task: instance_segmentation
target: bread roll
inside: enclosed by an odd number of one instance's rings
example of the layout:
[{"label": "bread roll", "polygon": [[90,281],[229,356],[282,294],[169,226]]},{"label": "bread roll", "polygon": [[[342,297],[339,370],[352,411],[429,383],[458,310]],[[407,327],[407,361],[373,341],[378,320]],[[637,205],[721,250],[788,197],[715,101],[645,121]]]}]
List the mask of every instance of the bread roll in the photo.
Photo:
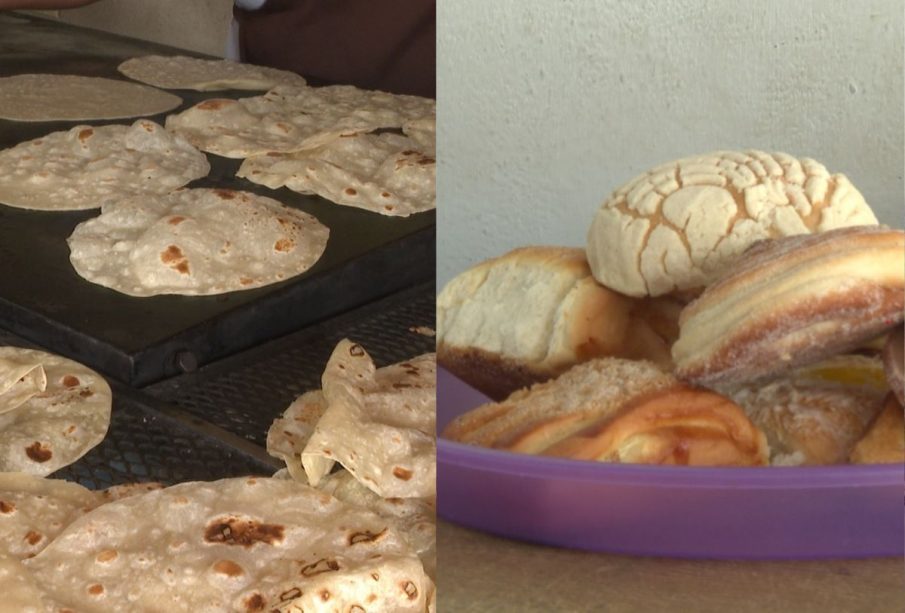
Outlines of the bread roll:
[{"label": "bread roll", "polygon": [[845,226],[876,224],[877,219],[858,191],[843,174],[830,174],[823,165],[809,158],[800,159],[781,153],[723,151],[678,160],[652,169],[619,188],[600,208],[588,233],[588,258],[595,278],[604,285],[629,296],[657,296],[684,289],[704,287],[716,279],[739,254],[757,240],[822,231]]},{"label": "bread roll", "polygon": [[493,398],[502,399],[515,390],[560,374],[574,364],[599,356],[613,356],[647,359],[670,366],[669,346],[677,336],[677,319],[682,305],[674,299],[639,300],[626,297],[600,286],[591,276],[583,251],[576,248],[546,247],[525,247],[479,264],[459,275],[446,285],[437,300],[438,360],[447,369]]},{"label": "bread roll", "polygon": [[455,441],[516,452],[605,462],[726,466],[766,464],[768,452],[765,438],[737,405],[717,393],[683,384],[650,362],[600,358],[574,367],[556,379],[517,392],[502,402],[483,405],[457,418],[444,431],[443,436]]}]

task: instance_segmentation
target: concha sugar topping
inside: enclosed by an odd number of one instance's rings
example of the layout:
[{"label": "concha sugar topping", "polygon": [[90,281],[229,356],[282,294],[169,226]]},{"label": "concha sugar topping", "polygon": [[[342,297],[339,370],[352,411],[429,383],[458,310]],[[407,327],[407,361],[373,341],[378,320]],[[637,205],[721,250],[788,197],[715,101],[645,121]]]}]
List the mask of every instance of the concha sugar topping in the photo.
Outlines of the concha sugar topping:
[{"label": "concha sugar topping", "polygon": [[681,159],[652,169],[621,187],[599,209],[588,235],[588,258],[595,278],[607,287],[632,296],[658,295],[706,286],[721,274],[741,252],[757,240],[824,231],[840,227],[877,224],[877,219],[858,190],[841,174],[830,174],[823,165],[812,159],[759,151],[723,152]]}]

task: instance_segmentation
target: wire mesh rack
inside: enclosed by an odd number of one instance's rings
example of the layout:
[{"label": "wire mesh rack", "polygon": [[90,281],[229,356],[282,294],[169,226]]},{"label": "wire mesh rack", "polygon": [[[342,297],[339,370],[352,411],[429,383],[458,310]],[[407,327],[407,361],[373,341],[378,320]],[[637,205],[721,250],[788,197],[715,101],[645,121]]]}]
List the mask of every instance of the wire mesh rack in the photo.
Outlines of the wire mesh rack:
[{"label": "wire mesh rack", "polygon": [[[381,366],[434,350],[434,339],[429,333],[434,323],[434,285],[429,282],[212,364],[196,371],[139,390],[112,382],[114,401],[110,427],[104,441],[75,463],[54,473],[52,477],[70,479],[95,490],[123,483],[154,481],[169,484],[192,480],[208,480],[249,474],[270,475],[281,465],[267,455],[263,448],[270,423],[301,393],[320,386],[320,374],[335,345],[343,338],[350,338],[363,345]],[[0,345],[36,346],[0,328]]]}]

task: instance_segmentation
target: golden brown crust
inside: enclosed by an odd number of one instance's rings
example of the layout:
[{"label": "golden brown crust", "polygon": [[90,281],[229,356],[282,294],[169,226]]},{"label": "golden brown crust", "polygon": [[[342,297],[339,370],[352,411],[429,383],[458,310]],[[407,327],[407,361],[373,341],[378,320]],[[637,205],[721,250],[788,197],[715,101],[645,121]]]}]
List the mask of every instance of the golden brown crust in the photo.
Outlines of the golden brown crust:
[{"label": "golden brown crust", "polygon": [[758,380],[859,347],[866,341],[901,323],[905,306],[905,232],[881,227],[854,227],[813,235],[796,236],[759,243],[747,250],[732,273],[711,286],[682,312],[680,319],[681,335],[672,350],[679,378],[701,384],[734,384]]},{"label": "golden brown crust", "polygon": [[768,451],[765,437],[745,415],[741,408],[726,397],[712,391],[681,384],[630,399],[613,416],[601,420],[582,431],[566,438],[544,451],[544,455],[624,463],[701,466],[755,466],[768,464]]},{"label": "golden brown crust", "polygon": [[850,462],[857,464],[884,463],[905,463],[905,418],[902,406],[893,394],[888,394],[883,409],[864,436],[855,446],[850,456]]},{"label": "golden brown crust", "polygon": [[[676,373],[681,379],[705,385],[710,385],[761,380],[788,369],[812,363],[856,349],[869,339],[882,333],[901,319],[905,303],[902,290],[877,287],[861,286],[859,291],[846,291],[801,303],[793,307],[777,311],[757,321],[756,325],[739,326],[730,343],[724,343],[704,361],[676,367]],[[847,321],[846,334],[839,334],[837,326],[816,338],[806,333],[792,337],[792,333],[825,323],[832,325],[841,318]],[[774,351],[781,346],[782,352]]]},{"label": "golden brown crust", "polygon": [[683,384],[651,363],[607,358],[600,358],[577,366],[555,379],[517,392],[502,402],[485,404],[457,418],[444,431],[443,436],[461,442],[523,453],[609,462],[700,465],[764,465],[767,461],[768,452],[765,438],[737,405],[717,393]]}]

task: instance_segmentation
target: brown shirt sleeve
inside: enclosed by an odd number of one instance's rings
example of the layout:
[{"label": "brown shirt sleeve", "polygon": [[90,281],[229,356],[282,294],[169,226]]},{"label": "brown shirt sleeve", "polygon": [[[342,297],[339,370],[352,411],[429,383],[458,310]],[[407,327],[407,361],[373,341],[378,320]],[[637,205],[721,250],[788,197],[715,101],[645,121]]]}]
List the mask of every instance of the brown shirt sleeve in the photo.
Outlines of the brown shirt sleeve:
[{"label": "brown shirt sleeve", "polygon": [[431,97],[435,97],[436,9],[435,0],[269,0],[259,11],[234,10],[239,26],[240,51],[243,61],[294,71],[306,77],[312,85],[333,84],[351,84],[363,88]]}]

